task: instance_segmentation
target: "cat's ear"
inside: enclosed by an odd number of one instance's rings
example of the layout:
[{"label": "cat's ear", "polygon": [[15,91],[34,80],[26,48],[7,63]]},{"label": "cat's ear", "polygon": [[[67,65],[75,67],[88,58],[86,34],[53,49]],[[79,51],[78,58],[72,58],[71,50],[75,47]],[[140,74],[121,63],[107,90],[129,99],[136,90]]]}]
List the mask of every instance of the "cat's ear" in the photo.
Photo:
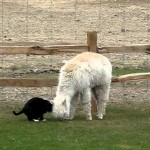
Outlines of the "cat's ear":
[{"label": "cat's ear", "polygon": [[67,105],[67,103],[66,99],[62,102],[62,106],[63,104],[66,108]]},{"label": "cat's ear", "polygon": [[53,106],[54,105],[54,101],[52,100],[50,100],[50,102]]}]

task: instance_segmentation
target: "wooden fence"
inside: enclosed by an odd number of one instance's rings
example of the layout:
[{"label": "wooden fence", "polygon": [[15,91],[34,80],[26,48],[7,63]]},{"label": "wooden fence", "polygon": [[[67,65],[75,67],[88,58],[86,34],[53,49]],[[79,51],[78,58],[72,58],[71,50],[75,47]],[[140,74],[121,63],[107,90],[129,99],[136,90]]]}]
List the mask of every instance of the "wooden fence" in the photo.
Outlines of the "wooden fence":
[{"label": "wooden fence", "polygon": [[[150,54],[150,45],[134,45],[130,46],[112,47],[100,47],[100,49],[97,45],[97,33],[98,32],[95,31],[91,32],[87,32],[87,44],[83,45],[58,45],[44,46],[40,46],[33,42],[31,46],[29,42],[28,45],[30,46],[0,46],[0,54],[9,54],[13,55],[17,54],[36,55],[55,55],[63,53],[80,53],[86,51],[101,53],[126,53],[139,52],[146,53]],[[56,86],[58,82],[57,79],[28,79],[4,78],[0,78],[0,86],[22,87],[45,87]],[[131,74],[123,76],[118,77],[114,77],[112,78],[112,82],[124,82],[128,80],[137,80],[150,79],[150,73],[141,73],[137,74]]]},{"label": "wooden fence", "polygon": [[[83,45],[56,45],[44,46],[40,46],[35,43],[32,43],[32,45],[28,44],[30,46],[0,46],[0,54],[15,54],[13,55],[17,54],[36,55],[55,55],[63,53],[80,53],[86,51],[94,52],[99,53],[125,53],[140,52],[150,54],[150,45],[134,45],[130,46],[112,47],[98,47],[97,44],[97,32],[93,31],[94,32],[87,32],[87,44]],[[2,77],[4,78],[0,78],[0,86],[13,87],[49,87],[56,86],[58,82],[57,79],[32,79],[6,78]],[[112,82],[123,82],[131,80],[137,80],[150,79],[150,73],[140,73],[138,74],[130,74],[118,77],[114,77],[112,78]]]}]

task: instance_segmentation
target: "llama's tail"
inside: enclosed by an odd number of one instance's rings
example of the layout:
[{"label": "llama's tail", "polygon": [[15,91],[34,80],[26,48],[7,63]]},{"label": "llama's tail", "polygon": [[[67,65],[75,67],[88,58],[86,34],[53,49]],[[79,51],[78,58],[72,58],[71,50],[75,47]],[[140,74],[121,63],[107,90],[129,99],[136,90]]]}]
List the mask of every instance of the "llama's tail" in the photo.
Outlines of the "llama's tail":
[{"label": "llama's tail", "polygon": [[15,115],[19,115],[25,112],[22,110],[18,112],[13,111],[14,116]]}]

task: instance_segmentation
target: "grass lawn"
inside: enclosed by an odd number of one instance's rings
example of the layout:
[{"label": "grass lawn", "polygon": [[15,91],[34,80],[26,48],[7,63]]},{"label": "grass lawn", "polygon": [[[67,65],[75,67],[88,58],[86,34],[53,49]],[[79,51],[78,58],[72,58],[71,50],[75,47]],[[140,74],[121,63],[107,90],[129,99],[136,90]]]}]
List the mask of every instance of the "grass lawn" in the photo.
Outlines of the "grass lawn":
[{"label": "grass lawn", "polygon": [[133,68],[115,68],[113,69],[113,73],[112,74],[117,76],[126,74],[135,73],[143,73],[150,72],[150,67],[148,68],[137,68],[139,69]]},{"label": "grass lawn", "polygon": [[103,120],[98,120],[93,114],[93,120],[89,121],[85,120],[85,117],[82,111],[79,109],[76,113],[75,119],[72,121],[59,121],[53,118],[51,114],[46,114],[45,117],[48,120],[45,122],[31,122],[27,121],[25,115],[15,116],[12,114],[12,110],[19,110],[23,104],[16,102],[0,102],[0,150],[150,150],[150,102],[141,103],[127,102],[118,103],[120,102],[110,103],[107,108],[107,114]]}]

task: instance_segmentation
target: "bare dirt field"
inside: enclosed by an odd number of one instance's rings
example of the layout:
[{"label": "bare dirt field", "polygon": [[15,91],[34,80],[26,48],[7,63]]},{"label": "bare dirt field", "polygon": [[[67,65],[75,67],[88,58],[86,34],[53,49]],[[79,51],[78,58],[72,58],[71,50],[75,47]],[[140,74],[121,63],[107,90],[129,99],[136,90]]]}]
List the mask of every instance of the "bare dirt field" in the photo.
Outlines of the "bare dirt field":
[{"label": "bare dirt field", "polygon": [[[98,35],[98,46],[114,46],[138,44],[150,44],[150,0],[69,0],[26,0],[28,1],[20,0],[5,0],[0,5],[0,13],[1,17],[0,22],[0,45],[28,45],[26,44],[34,45],[36,41],[36,45],[62,44],[79,43],[86,43],[86,31],[97,31]],[[0,73],[1,77],[26,77],[26,75],[19,76],[23,71],[29,75],[29,71],[34,72],[38,70],[52,69],[58,71],[62,60],[67,60],[74,56],[74,54],[65,54],[58,56],[47,56],[3,55],[0,56]],[[111,97],[111,101],[120,100],[139,100],[137,101],[149,100],[149,96],[150,90],[148,81],[141,81],[136,83],[116,84],[112,84]],[[0,90],[1,95],[0,100],[26,100],[33,96],[39,96],[51,98],[54,96],[55,88],[8,88],[1,87]],[[150,69],[150,56],[142,53],[132,54],[106,54],[113,64],[113,68],[145,68]]]}]

